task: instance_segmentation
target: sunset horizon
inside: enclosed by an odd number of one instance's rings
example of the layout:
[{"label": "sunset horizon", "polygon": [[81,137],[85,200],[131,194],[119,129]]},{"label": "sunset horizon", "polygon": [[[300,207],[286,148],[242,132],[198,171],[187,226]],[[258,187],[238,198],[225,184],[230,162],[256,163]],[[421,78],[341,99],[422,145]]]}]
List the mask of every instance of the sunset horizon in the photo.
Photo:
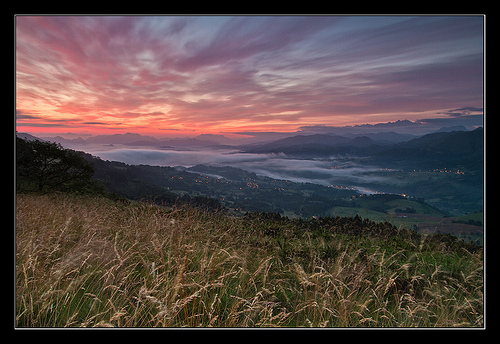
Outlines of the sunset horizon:
[{"label": "sunset horizon", "polygon": [[296,132],[305,126],[327,126],[338,127],[393,122],[401,120],[423,123],[441,120],[445,123],[474,122],[476,127],[482,125],[483,101],[483,16],[21,16],[16,16],[16,131],[42,135],[93,135],[135,133],[157,137],[195,136],[205,134],[236,136],[251,132]]}]

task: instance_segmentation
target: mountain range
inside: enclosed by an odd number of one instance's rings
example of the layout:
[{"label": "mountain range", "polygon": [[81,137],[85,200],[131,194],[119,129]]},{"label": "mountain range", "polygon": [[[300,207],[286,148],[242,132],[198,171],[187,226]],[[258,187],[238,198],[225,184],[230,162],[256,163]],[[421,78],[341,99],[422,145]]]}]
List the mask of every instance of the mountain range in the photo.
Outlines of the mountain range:
[{"label": "mountain range", "polygon": [[[129,146],[176,147],[236,146],[245,150],[254,150],[258,147],[262,150],[270,150],[282,147],[288,147],[300,144],[305,145],[318,144],[332,146],[350,146],[359,147],[373,145],[390,145],[411,140],[423,136],[392,131],[377,131],[383,129],[371,124],[368,128],[373,130],[360,132],[357,127],[342,128],[328,127],[306,127],[294,133],[254,133],[254,138],[240,139],[231,139],[222,135],[208,134],[203,134],[193,137],[157,139],[151,136],[132,133],[91,136],[87,138],[78,137],[74,139],[65,138],[61,136],[49,137],[42,137],[42,139],[74,147],[79,145],[94,144],[111,145],[120,144]],[[434,132],[468,131],[464,126],[453,126],[451,127],[443,127]],[[27,133],[17,133],[21,135],[33,136]]]},{"label": "mountain range", "polygon": [[388,166],[406,165],[418,163],[424,167],[433,168],[449,167],[464,168],[471,170],[478,171],[482,170],[484,161],[484,131],[482,127],[471,131],[438,132],[426,135],[406,142],[402,142],[389,147],[378,152],[373,155],[374,160],[378,163],[382,163]]},{"label": "mountain range", "polygon": [[[466,169],[480,173],[483,167],[484,159],[483,137],[484,131],[482,127],[469,131],[462,126],[442,127],[429,135],[417,136],[392,132],[366,133],[360,137],[353,134],[339,135],[327,134],[297,135],[263,143],[258,143],[242,145],[229,145],[231,140],[222,135],[205,134],[192,138],[160,139],[135,133],[93,136],[86,139],[80,137],[70,140],[59,136],[44,139],[57,142],[68,148],[85,150],[84,146],[90,144],[98,144],[112,146],[118,144],[131,147],[135,146],[150,147],[169,150],[176,149],[224,148],[237,150],[241,153],[264,154],[282,154],[293,157],[305,159],[316,158],[325,158],[335,156],[348,156],[365,157],[366,163],[399,169],[432,169],[447,168]],[[29,139],[37,139],[28,133],[18,133],[18,136]]]},{"label": "mountain range", "polygon": [[[120,144],[130,146],[141,146],[164,147],[202,147],[219,145],[224,142],[228,142],[230,140],[221,135],[202,134],[195,138],[180,138],[159,140],[151,136],[143,135],[136,133],[126,133],[124,134],[102,135],[93,136],[85,139],[81,137],[74,139],[68,139],[60,136],[52,137],[43,137],[44,140],[60,143],[64,146],[72,146],[94,144],[111,145]],[[18,136],[23,138],[34,139],[39,139],[32,135],[25,133],[18,133]]]},{"label": "mountain range", "polygon": [[[42,139],[57,142],[69,148],[75,148],[89,144],[113,145],[118,144],[129,146],[147,146],[162,149],[168,149],[188,147],[203,147],[236,149],[241,152],[258,154],[269,153],[278,153],[305,158],[324,157],[338,155],[351,155],[369,157],[375,162],[392,165],[416,161],[420,163],[424,160],[431,163],[444,162],[455,162],[459,165],[473,165],[477,168],[482,167],[483,153],[483,127],[468,131],[462,125],[453,127],[444,127],[432,133],[421,136],[391,132],[368,133],[358,136],[353,134],[339,135],[327,134],[297,135],[263,143],[258,143],[243,145],[229,145],[231,140],[222,135],[203,134],[193,138],[180,138],[160,140],[150,136],[133,133],[94,136],[84,139],[80,137],[73,139],[67,139],[60,136]],[[27,133],[17,133],[18,136],[29,139],[37,138]]]},{"label": "mountain range", "polygon": [[291,154],[309,151],[313,154],[325,148],[329,148],[345,146],[356,147],[364,147],[376,144],[373,140],[366,136],[355,137],[351,139],[343,136],[339,136],[324,134],[316,134],[312,135],[299,135],[260,145],[256,145],[244,147],[244,151],[250,153],[280,153]]},{"label": "mountain range", "polygon": [[334,156],[347,156],[365,157],[365,163],[399,169],[431,169],[454,168],[458,170],[465,169],[476,172],[480,176],[484,162],[484,154],[483,139],[484,131],[482,127],[471,131],[454,131],[448,132],[443,130],[406,141],[397,142],[393,144],[381,143],[367,136],[360,136],[353,138],[323,134],[307,135],[299,135],[260,145],[244,146],[242,152],[249,153],[267,154],[271,153],[306,159],[315,158],[326,158]]}]

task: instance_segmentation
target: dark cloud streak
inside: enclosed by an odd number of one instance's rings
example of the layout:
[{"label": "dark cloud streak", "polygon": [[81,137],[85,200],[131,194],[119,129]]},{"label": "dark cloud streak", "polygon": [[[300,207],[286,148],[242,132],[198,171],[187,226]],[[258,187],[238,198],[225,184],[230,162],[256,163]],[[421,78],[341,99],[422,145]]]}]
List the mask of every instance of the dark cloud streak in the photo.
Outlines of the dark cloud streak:
[{"label": "dark cloud streak", "polygon": [[[398,17],[337,17],[333,16],[261,17],[110,17],[18,16],[16,20],[16,93],[18,106],[29,114],[39,110],[40,103],[51,114],[46,118],[72,118],[78,114],[81,124],[110,121],[110,128],[118,119],[134,128],[150,125],[160,130],[165,128],[192,129],[197,126],[206,130],[245,131],[260,126],[265,130],[273,130],[286,126],[297,128],[306,124],[334,124],[338,121],[356,123],[389,121],[398,113],[408,114],[418,111],[447,116],[466,114],[467,110],[442,113],[444,109],[480,108],[483,95],[483,18],[466,16]],[[19,119],[33,120],[37,119],[19,116]]]}]

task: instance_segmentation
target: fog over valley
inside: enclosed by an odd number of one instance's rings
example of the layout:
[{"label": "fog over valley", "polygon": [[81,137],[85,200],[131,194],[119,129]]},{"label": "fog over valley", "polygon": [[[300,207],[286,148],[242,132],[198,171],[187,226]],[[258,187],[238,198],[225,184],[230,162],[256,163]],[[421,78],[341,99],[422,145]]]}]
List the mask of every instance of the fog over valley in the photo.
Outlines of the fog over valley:
[{"label": "fog over valley", "polygon": [[[425,199],[431,205],[455,214],[461,214],[480,209],[483,203],[483,127],[468,129],[463,126],[441,127],[426,135],[399,134],[393,131],[376,133],[367,131],[357,134],[346,132],[339,134],[325,133],[325,127],[315,133],[298,132],[271,136],[269,132],[259,140],[255,134],[254,141],[235,141],[221,135],[201,135],[191,138],[160,139],[133,133],[96,136],[85,138],[43,137],[44,140],[59,142],[63,147],[83,151],[106,161],[114,161],[132,165],[143,165],[172,167],[180,171],[199,173],[203,170],[206,176],[222,176],[223,167],[237,168],[263,177],[300,183],[311,183],[336,189],[356,191],[360,194],[372,194],[389,193]],[[206,169],[195,168],[198,164],[212,167],[209,173]],[[26,133],[17,134],[30,140],[36,137]],[[402,123],[393,123],[390,128]]]},{"label": "fog over valley", "polygon": [[227,166],[238,168],[264,176],[296,182],[308,182],[326,186],[333,185],[340,185],[354,187],[358,184],[381,181],[388,181],[387,177],[363,175],[366,173],[379,171],[379,167],[373,166],[366,166],[359,164],[357,158],[335,158],[337,157],[303,159],[288,157],[281,153],[258,154],[250,153],[242,153],[238,151],[226,149],[214,149],[192,148],[181,150],[152,149],[121,147],[104,147],[100,145],[90,145],[82,148],[87,152],[104,160],[119,161],[131,165],[145,165],[190,167],[201,164],[220,167]]}]

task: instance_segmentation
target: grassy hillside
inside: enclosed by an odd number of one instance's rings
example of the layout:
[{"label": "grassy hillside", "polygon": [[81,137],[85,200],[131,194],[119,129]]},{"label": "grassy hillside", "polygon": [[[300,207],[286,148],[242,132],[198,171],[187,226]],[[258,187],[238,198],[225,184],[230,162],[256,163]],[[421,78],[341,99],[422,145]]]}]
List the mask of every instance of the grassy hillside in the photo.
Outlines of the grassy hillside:
[{"label": "grassy hillside", "polygon": [[222,214],[208,214],[192,208],[165,208],[143,203],[123,203],[96,196],[42,195],[18,194],[16,202],[16,326],[21,327],[176,327],[184,326],[245,327],[301,326],[366,327],[479,327],[483,326],[483,258],[481,248],[459,242],[453,237],[445,235],[423,236],[408,230],[399,230],[387,223],[376,223],[358,218],[329,218],[308,220],[289,220],[278,215],[253,213],[236,219]]}]

